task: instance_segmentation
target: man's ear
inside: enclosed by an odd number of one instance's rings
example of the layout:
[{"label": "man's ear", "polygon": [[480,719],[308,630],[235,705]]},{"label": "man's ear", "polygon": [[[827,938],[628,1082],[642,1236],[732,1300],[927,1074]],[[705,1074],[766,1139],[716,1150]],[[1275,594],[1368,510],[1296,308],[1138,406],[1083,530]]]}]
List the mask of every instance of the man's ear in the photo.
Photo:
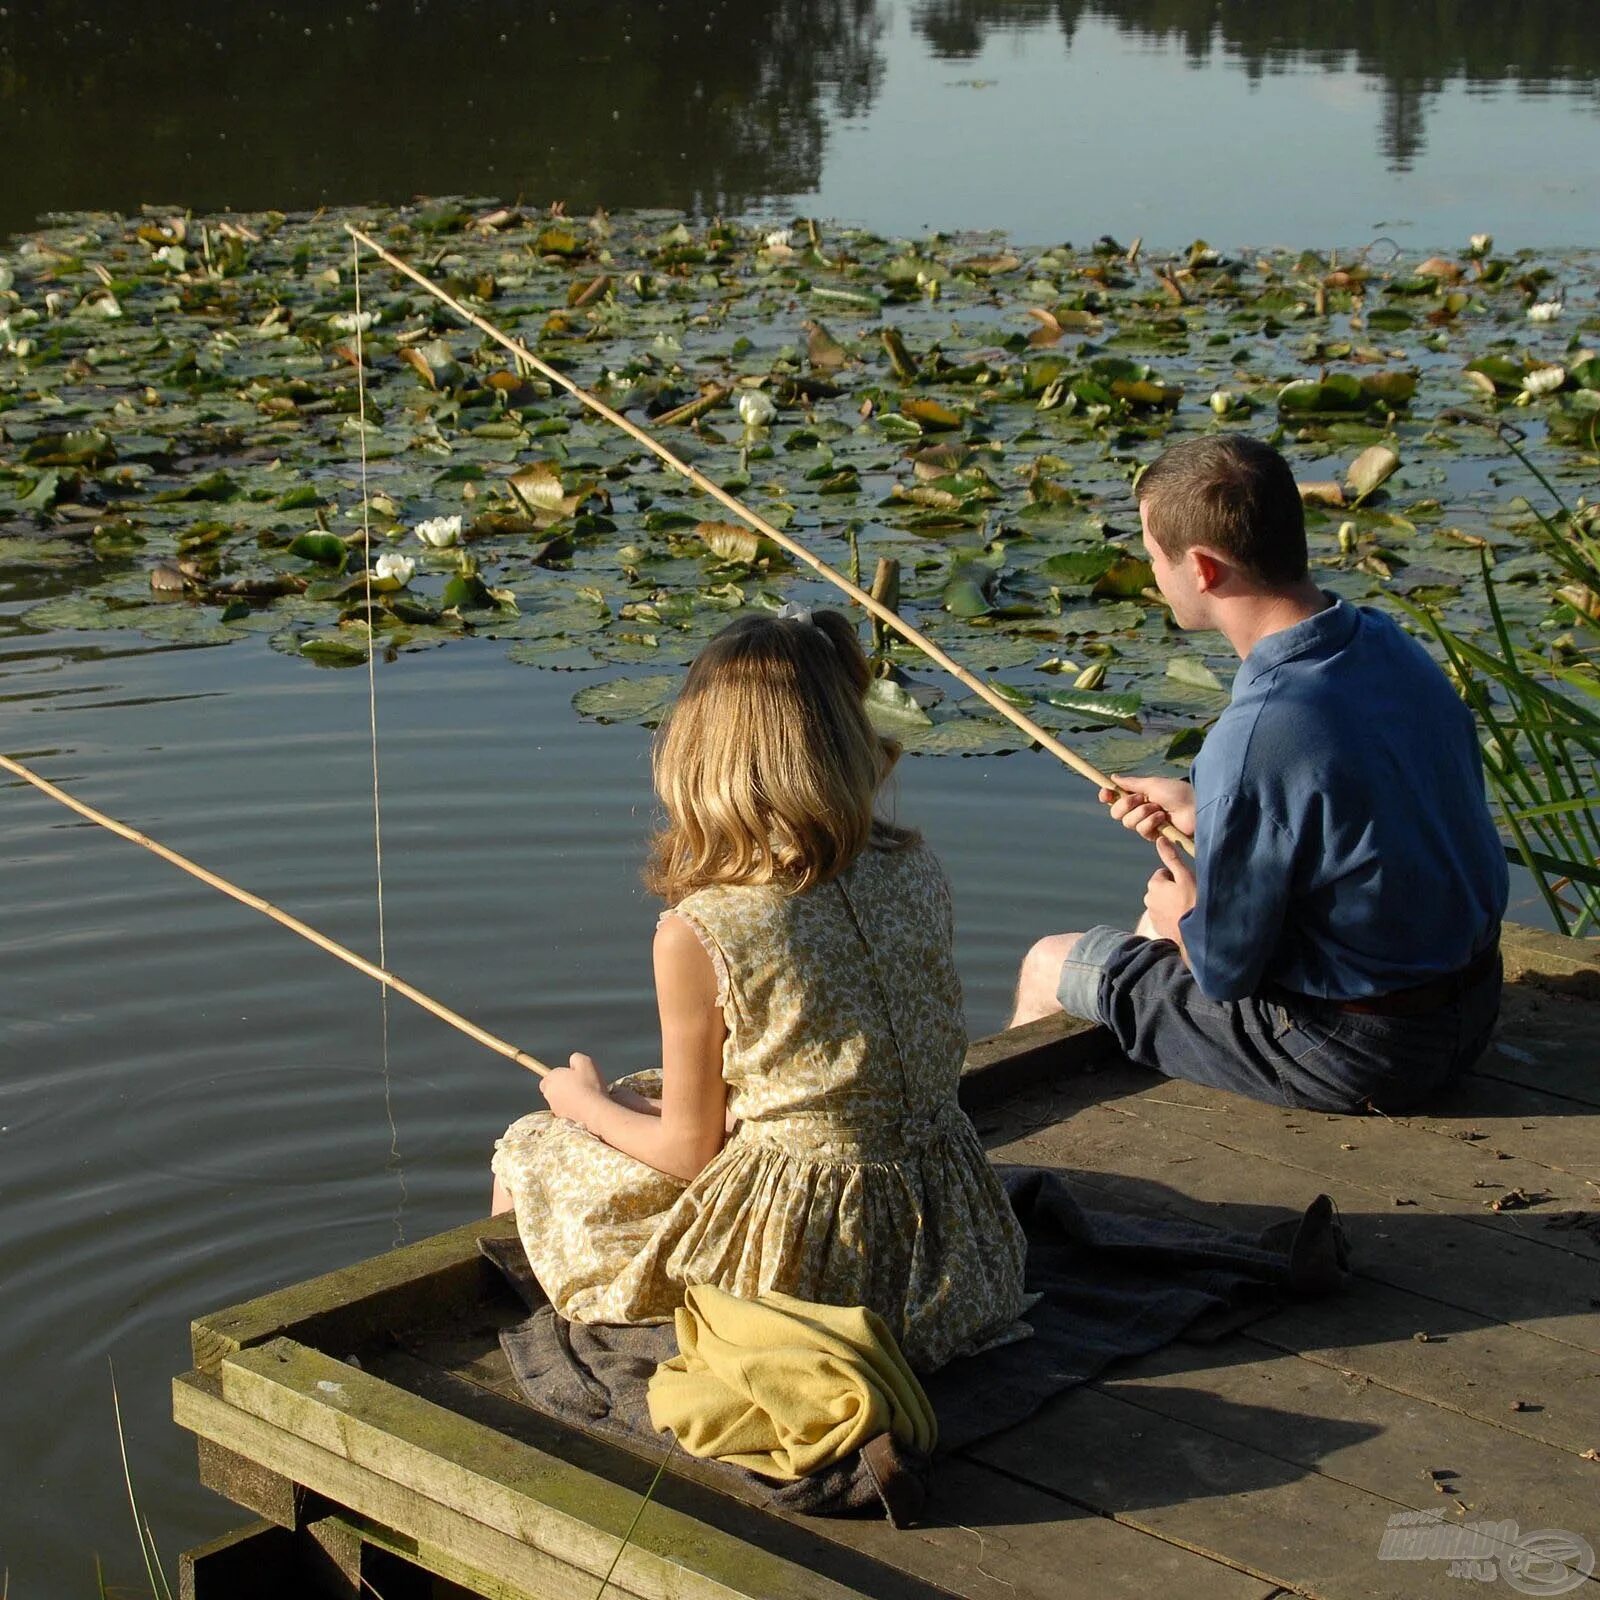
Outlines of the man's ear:
[{"label": "man's ear", "polygon": [[1186,553],[1195,589],[1201,593],[1209,593],[1223,581],[1227,571],[1226,565],[1219,557],[1202,547],[1192,545]]}]

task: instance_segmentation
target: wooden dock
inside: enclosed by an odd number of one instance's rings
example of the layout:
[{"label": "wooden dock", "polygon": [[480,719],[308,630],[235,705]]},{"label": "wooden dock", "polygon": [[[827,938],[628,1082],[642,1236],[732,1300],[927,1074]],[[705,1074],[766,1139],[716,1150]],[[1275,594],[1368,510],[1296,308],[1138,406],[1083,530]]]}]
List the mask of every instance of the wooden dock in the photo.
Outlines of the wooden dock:
[{"label": "wooden dock", "polygon": [[[1180,1343],[1114,1367],[1019,1426],[940,1463],[925,1524],[899,1533],[883,1522],[777,1517],[707,1487],[678,1452],[624,1550],[607,1593],[649,1600],[840,1599],[1139,1600],[1158,1592],[1199,1600],[1459,1596],[1476,1592],[1600,1595],[1592,1570],[1600,1533],[1600,965],[1594,946],[1508,929],[1508,988],[1500,1043],[1438,1111],[1395,1118],[1286,1111],[1153,1076],[1109,1056],[1100,1032],[1045,1023],[973,1045],[966,1095],[997,1160],[1059,1168],[1081,1198],[1254,1230],[1330,1193],[1354,1244],[1358,1273],[1344,1294],[1290,1305],[1213,1344]],[[644,1444],[637,1455],[561,1428],[522,1402],[497,1344],[498,1329],[524,1315],[476,1248],[503,1220],[474,1224],[194,1322],[194,1370],[175,1380],[175,1419],[199,1437],[201,1478],[266,1521],[184,1558],[183,1587],[196,1600],[270,1593],[561,1600],[596,1594],[664,1451]]]}]

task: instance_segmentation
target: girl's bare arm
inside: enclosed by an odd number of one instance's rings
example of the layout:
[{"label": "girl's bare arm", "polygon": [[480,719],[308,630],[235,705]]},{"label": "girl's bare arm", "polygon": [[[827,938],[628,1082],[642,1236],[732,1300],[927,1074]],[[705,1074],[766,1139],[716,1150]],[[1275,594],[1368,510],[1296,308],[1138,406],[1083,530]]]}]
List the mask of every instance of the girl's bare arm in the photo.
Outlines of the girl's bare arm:
[{"label": "girl's bare arm", "polygon": [[690,925],[671,915],[659,923],[654,944],[654,963],[662,1039],[663,1092],[660,1102],[637,1107],[629,1102],[644,1096],[607,1094],[593,1065],[547,1075],[541,1086],[554,1110],[577,1121],[611,1145],[672,1176],[691,1181],[721,1147],[726,1137],[726,1086],[721,1073],[725,1026],[716,998],[716,976],[710,959]]}]

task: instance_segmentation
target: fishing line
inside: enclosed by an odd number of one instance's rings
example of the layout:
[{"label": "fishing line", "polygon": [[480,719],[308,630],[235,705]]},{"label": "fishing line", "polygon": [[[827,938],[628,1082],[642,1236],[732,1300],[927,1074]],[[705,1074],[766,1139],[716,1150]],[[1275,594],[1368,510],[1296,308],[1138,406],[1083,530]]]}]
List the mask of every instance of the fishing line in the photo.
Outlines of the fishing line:
[{"label": "fishing line", "polygon": [[[358,421],[364,573],[364,605],[368,638],[367,656],[378,950],[380,967],[387,968],[387,957],[376,687],[376,644],[373,619],[372,566],[366,427],[366,398],[360,247],[352,241],[352,261],[355,313],[354,318],[358,400]],[[381,1051],[385,1111],[391,1135],[389,1167],[396,1173],[400,1194],[394,1221],[396,1247],[404,1242],[403,1216],[408,1196],[391,1093],[389,1029],[389,992],[387,984],[380,985]]]}]

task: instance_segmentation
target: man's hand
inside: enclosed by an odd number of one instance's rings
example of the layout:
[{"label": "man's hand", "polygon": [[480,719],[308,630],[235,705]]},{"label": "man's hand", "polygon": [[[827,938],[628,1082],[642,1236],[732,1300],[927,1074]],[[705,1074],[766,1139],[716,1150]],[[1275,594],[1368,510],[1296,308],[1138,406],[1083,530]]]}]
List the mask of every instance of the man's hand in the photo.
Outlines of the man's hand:
[{"label": "man's hand", "polygon": [[540,1080],[540,1089],[553,1112],[585,1127],[589,1127],[589,1114],[597,1103],[609,1100],[609,1092],[597,1066],[590,1057],[581,1053],[572,1053],[568,1069],[554,1069]]},{"label": "man's hand", "polygon": [[1157,838],[1156,847],[1163,863],[1148,880],[1144,904],[1151,923],[1158,937],[1173,941],[1183,951],[1183,945],[1178,925],[1180,920],[1195,904],[1197,893],[1196,878],[1185,857],[1166,840]]},{"label": "man's hand", "polygon": [[1163,826],[1169,822],[1184,834],[1193,837],[1197,816],[1193,786],[1185,780],[1153,777],[1127,778],[1113,774],[1113,780],[1123,792],[1108,788],[1099,789],[1100,801],[1110,806],[1111,816],[1150,842],[1157,839]]}]

